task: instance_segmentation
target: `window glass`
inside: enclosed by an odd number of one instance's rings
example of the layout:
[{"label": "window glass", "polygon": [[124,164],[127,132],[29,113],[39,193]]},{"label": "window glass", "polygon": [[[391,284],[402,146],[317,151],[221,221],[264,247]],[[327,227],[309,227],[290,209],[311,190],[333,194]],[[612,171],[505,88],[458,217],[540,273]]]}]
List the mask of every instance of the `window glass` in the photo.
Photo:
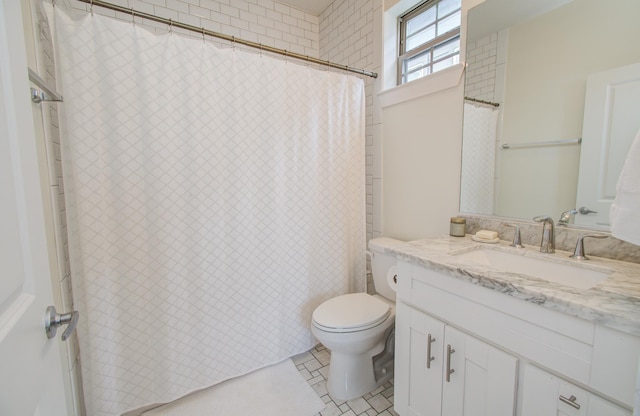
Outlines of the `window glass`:
[{"label": "window glass", "polygon": [[424,69],[411,73],[409,73],[407,77],[407,82],[413,81],[413,80],[421,78],[430,73],[430,68],[428,67],[426,68],[422,68]]},{"label": "window glass", "polygon": [[438,22],[438,26],[437,35],[441,35],[452,30],[460,27],[461,17],[461,12],[459,11],[443,19]]},{"label": "window glass", "polygon": [[424,30],[408,38],[407,37],[406,46],[408,50],[410,50],[415,48],[435,38],[436,36],[436,28],[434,24]]},{"label": "window glass", "polygon": [[439,17],[441,17],[451,13],[460,9],[461,7],[461,0],[441,0],[438,4],[438,13]]},{"label": "window glass", "polygon": [[405,83],[453,65],[459,63],[460,43],[461,0],[430,0],[415,8],[399,18],[400,28],[400,43],[398,61],[398,83]]},{"label": "window glass", "polygon": [[434,63],[432,67],[434,72],[447,68],[456,64],[459,63],[459,57],[457,56],[455,57],[451,57],[441,61]]},{"label": "window glass", "polygon": [[452,55],[459,51],[460,46],[460,42],[459,37],[439,45],[434,48],[433,57],[434,61],[438,60],[443,57],[447,55]]},{"label": "window glass", "polygon": [[407,21],[407,36],[411,35],[434,23],[436,18],[436,8],[431,8],[420,14],[412,18]]},{"label": "window glass", "polygon": [[424,53],[406,61],[407,72],[412,72],[421,67],[427,66],[430,62],[431,57],[429,53]]}]

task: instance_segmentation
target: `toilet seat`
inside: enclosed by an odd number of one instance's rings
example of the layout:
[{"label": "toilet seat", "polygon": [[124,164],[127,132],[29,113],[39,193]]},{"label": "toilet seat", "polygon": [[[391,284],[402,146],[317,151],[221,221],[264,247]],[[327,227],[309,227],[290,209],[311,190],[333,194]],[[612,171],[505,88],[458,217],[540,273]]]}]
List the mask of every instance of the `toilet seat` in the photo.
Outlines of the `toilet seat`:
[{"label": "toilet seat", "polygon": [[361,331],[375,327],[385,321],[391,313],[391,309],[389,305],[383,301],[365,293],[356,293],[339,296],[326,301],[320,305],[314,310],[312,318],[313,324],[319,329],[329,332],[352,332]]}]

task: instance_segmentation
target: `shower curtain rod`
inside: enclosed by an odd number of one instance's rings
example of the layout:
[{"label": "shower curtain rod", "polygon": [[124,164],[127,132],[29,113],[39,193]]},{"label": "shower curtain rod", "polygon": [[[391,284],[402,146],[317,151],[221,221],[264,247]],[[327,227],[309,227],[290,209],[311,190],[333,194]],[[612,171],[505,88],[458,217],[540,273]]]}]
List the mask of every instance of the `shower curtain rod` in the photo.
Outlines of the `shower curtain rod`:
[{"label": "shower curtain rod", "polygon": [[304,55],[246,40],[213,31],[208,30],[203,27],[199,28],[198,27],[164,18],[143,12],[99,0],[77,0],[84,3],[128,14],[134,17],[139,17],[161,23],[167,24],[171,27],[175,27],[195,32],[199,34],[221,39],[231,42],[273,53],[309,62],[371,77],[377,79],[377,73],[311,57],[307,55]]},{"label": "shower curtain rod", "polygon": [[465,97],[463,98],[467,101],[489,105],[494,107],[498,107],[501,105],[498,103],[496,103],[488,101],[477,99],[469,97]]}]

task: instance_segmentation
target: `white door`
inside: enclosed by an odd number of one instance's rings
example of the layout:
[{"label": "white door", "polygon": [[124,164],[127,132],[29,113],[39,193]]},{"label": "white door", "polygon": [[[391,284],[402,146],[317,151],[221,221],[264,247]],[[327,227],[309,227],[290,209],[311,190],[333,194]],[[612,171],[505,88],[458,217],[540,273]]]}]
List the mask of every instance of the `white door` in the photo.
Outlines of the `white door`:
[{"label": "white door", "polygon": [[597,212],[584,215],[576,214],[575,224],[609,226],[609,207],[615,198],[617,182],[623,165],[634,137],[640,129],[640,64],[634,64],[591,75],[587,81],[580,162],[576,204],[576,208],[584,207]]},{"label": "white door", "polygon": [[0,4],[0,248],[1,273],[0,278],[0,414],[13,416],[34,415],[68,415],[62,379],[59,337],[48,341],[44,328],[45,309],[52,303],[51,280],[48,261],[42,200],[28,83],[25,46],[19,1],[3,0]]}]

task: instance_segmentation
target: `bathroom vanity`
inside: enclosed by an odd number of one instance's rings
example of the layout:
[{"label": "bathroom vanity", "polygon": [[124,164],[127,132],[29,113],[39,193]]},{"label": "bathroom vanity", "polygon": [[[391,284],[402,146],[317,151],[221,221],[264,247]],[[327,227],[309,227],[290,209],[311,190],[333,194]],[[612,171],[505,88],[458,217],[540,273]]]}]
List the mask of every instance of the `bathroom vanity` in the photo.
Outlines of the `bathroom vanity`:
[{"label": "bathroom vanity", "polygon": [[541,254],[536,247],[516,249],[503,242],[485,245],[467,238],[444,237],[408,242],[391,250],[398,256],[398,277],[396,323],[395,409],[400,415],[479,415],[496,416],[505,415],[538,416],[548,415],[629,416],[638,401],[638,368],[640,352],[640,265],[599,258],[581,262],[567,257],[570,253]]}]

